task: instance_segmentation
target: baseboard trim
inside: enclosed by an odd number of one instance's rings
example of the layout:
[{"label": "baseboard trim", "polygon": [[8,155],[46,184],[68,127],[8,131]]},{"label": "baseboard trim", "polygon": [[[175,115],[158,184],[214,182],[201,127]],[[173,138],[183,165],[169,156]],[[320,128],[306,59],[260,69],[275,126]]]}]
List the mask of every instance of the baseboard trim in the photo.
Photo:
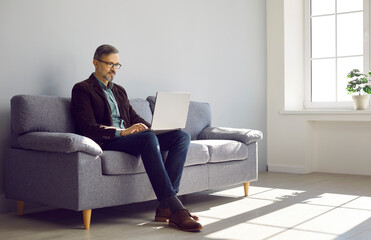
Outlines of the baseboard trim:
[{"label": "baseboard trim", "polygon": [[268,164],[268,172],[276,172],[291,173],[300,174],[304,174],[311,173],[304,168],[306,167],[298,166],[294,166],[282,165]]}]

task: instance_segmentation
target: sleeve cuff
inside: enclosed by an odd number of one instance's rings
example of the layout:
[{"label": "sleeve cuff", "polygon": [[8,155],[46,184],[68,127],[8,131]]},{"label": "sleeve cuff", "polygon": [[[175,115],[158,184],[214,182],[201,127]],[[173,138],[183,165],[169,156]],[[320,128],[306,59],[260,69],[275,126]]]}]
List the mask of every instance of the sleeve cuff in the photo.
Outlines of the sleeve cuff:
[{"label": "sleeve cuff", "polygon": [[121,137],[120,132],[121,134],[121,129],[117,129],[115,133],[115,138]]}]

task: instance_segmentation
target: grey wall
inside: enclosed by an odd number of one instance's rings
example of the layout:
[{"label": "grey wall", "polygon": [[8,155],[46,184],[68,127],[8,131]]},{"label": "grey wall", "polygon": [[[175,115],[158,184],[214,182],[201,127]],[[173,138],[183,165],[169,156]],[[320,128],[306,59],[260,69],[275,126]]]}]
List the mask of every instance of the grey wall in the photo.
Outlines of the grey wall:
[{"label": "grey wall", "polygon": [[[266,135],[266,19],[265,1],[261,0],[108,0],[104,1],[88,0],[0,0],[0,170],[2,174],[3,153],[9,145],[10,112],[9,101],[12,96],[18,94],[38,94],[68,97],[74,84],[87,78],[93,70],[92,57],[97,46],[104,43],[114,44],[120,51],[120,55],[124,68],[117,75],[115,81],[127,88],[130,98],[143,97],[154,95],[156,91],[192,91],[192,100],[211,102],[214,126],[224,126],[261,129]],[[0,178],[0,212],[14,210],[15,202],[4,199],[1,173]],[[266,141],[260,144],[259,159],[260,171],[266,170]]]}]

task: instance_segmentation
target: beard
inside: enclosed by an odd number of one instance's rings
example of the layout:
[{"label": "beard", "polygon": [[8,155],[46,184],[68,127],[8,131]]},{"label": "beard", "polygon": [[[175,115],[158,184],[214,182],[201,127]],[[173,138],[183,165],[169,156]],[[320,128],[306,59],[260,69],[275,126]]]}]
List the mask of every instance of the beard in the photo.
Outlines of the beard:
[{"label": "beard", "polygon": [[102,77],[106,80],[110,82],[112,82],[116,74],[116,72],[111,70],[112,71],[109,71],[106,75],[105,73]]}]

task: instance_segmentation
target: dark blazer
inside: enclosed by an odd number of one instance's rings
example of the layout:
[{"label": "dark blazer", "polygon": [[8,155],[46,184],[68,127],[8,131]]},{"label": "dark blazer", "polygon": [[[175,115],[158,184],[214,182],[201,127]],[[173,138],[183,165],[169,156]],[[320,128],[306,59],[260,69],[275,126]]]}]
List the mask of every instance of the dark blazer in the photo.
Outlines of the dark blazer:
[{"label": "dark blazer", "polygon": [[[93,73],[88,79],[78,83],[72,88],[71,108],[72,114],[76,124],[78,133],[94,140],[100,145],[105,141],[114,139],[115,137],[116,128],[112,127],[112,120],[110,107],[102,88]],[[112,90],[118,105],[120,115],[124,122],[124,126],[127,128],[136,123],[143,123],[150,128],[150,124],[140,117],[134,110],[130,104],[125,89],[117,84],[113,84]]]}]

